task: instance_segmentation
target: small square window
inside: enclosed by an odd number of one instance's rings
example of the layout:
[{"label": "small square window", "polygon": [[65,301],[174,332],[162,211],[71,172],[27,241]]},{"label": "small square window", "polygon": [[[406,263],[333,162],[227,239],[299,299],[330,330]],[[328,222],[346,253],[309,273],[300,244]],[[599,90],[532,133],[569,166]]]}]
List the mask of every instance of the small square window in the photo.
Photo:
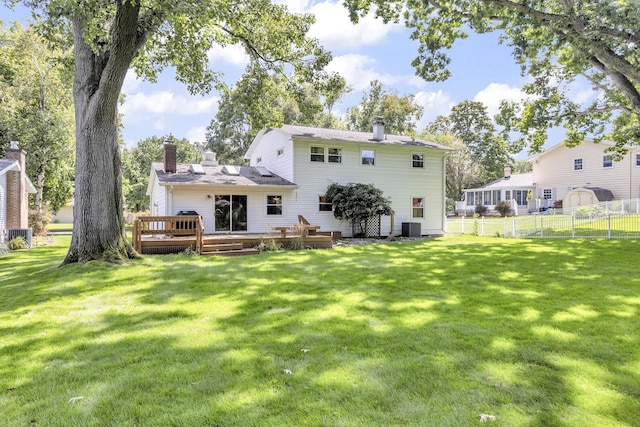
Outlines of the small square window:
[{"label": "small square window", "polygon": [[412,217],[415,218],[424,218],[424,198],[420,197],[416,198],[412,198]]},{"label": "small square window", "polygon": [[605,155],[603,156],[603,160],[602,167],[605,168],[612,168],[613,166],[613,157],[610,155]]},{"label": "small square window", "polygon": [[581,158],[577,158],[579,159],[574,159],[574,163],[573,167],[574,171],[582,171],[583,169],[583,159]]},{"label": "small square window", "polygon": [[267,215],[282,215],[282,207],[283,209],[282,200],[282,196],[278,195],[267,195]]},{"label": "small square window", "polygon": [[362,157],[361,155],[362,161],[362,165],[374,165],[375,163],[375,151],[371,150],[362,150]]},{"label": "small square window", "polygon": [[261,164],[262,162],[262,157],[258,157],[256,160],[256,164]]},{"label": "small square window", "polygon": [[310,160],[313,162],[323,162],[325,161],[324,148],[325,147],[319,146],[312,146],[311,149]]},{"label": "small square window", "polygon": [[281,148],[277,150],[277,157],[283,156],[284,152],[284,148]]},{"label": "small square window", "polygon": [[412,155],[412,167],[415,168],[424,168],[424,154],[419,153],[415,153],[413,154]]},{"label": "small square window", "polygon": [[552,198],[552,189],[550,188],[547,188],[543,189],[543,199],[547,200],[551,200]]},{"label": "small square window", "polygon": [[331,163],[342,163],[342,149],[340,148],[329,148],[328,151],[328,162]]},{"label": "small square window", "polygon": [[327,202],[326,197],[324,196],[319,196],[319,211],[323,211],[330,212],[334,209],[332,203]]}]

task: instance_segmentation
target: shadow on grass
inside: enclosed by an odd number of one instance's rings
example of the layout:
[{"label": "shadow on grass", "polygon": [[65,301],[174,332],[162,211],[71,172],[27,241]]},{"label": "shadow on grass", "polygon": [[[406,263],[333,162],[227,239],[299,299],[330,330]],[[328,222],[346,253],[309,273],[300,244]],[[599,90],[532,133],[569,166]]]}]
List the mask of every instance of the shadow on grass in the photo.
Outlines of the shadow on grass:
[{"label": "shadow on grass", "polygon": [[[228,259],[172,256],[147,258],[123,267],[89,265],[54,271],[46,267],[37,275],[38,261],[26,262],[27,274],[18,288],[0,274],[0,293],[3,319],[19,313],[22,318],[1,329],[9,340],[0,347],[0,377],[7,378],[0,400],[13,422],[61,420],[84,425],[209,425],[392,424],[467,425],[477,422],[479,413],[495,414],[504,425],[581,425],[594,420],[600,425],[632,424],[640,418],[639,327],[637,320],[640,282],[631,253],[637,253],[637,242],[543,241],[476,239],[447,239],[294,253],[263,254],[254,258]],[[54,309],[53,320],[32,313]],[[66,404],[73,395],[85,397],[78,405]]]}]

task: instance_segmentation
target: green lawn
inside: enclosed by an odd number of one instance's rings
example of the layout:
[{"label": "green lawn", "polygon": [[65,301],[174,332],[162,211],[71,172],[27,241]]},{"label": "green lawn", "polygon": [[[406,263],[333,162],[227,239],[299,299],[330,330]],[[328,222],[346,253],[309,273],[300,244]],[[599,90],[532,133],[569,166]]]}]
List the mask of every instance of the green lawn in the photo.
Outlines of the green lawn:
[{"label": "green lawn", "polygon": [[481,413],[497,417],[489,426],[637,426],[640,422],[640,278],[638,272],[640,240],[529,240],[462,237],[312,251],[267,253],[250,257],[149,256],[124,266],[90,263],[57,269],[71,237],[57,237],[57,245],[0,256],[0,426],[205,426],[301,425],[358,426],[384,425],[479,426]]}]

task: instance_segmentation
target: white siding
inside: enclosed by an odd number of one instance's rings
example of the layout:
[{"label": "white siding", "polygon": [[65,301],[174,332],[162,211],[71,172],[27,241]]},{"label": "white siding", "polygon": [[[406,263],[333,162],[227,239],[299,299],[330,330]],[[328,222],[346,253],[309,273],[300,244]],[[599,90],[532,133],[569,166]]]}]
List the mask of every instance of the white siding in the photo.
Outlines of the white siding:
[{"label": "white siding", "polygon": [[6,194],[6,177],[4,174],[0,176],[0,241],[4,241],[4,231],[6,228],[6,213],[7,209],[6,202],[7,195]]},{"label": "white siding", "polygon": [[157,178],[156,177],[153,184],[152,191],[150,199],[150,214],[153,216],[157,215],[160,216],[171,215],[168,211],[167,204],[167,199],[166,195],[167,191],[166,187],[159,185]]},{"label": "white siding", "polygon": [[[319,211],[318,197],[325,194],[327,187],[334,182],[339,184],[358,183],[372,184],[383,191],[384,195],[390,198],[395,215],[394,234],[400,234],[402,230],[402,222],[420,222],[422,234],[441,234],[444,228],[443,151],[417,147],[386,146],[382,144],[370,144],[345,141],[313,141],[294,138],[295,150],[293,181],[299,186],[297,193],[297,213],[304,215],[309,222],[315,225],[320,225],[322,230],[340,230],[346,236],[351,236],[351,226],[347,223],[342,223],[335,219],[332,212]],[[342,164],[310,162],[310,145],[321,145],[343,148]],[[426,202],[424,218],[412,218],[412,197],[424,197]],[[361,149],[375,150],[375,166],[361,165]],[[425,168],[412,168],[412,153],[425,153]],[[388,235],[390,230],[390,218],[385,217],[382,224],[382,235]]]},{"label": "white siding", "polygon": [[[215,209],[214,204],[216,195],[240,195],[247,196],[247,233],[266,233],[276,226],[290,226],[298,222],[297,217],[298,212],[295,208],[295,194],[293,189],[273,188],[251,188],[211,187],[174,187],[172,194],[173,211],[169,214],[173,215],[182,210],[196,210],[202,217],[206,234],[215,234]],[[283,199],[283,215],[267,215],[266,203],[267,195],[281,195]]]},{"label": "white siding", "polygon": [[[251,155],[250,162],[250,166],[264,166],[271,172],[289,181],[293,182],[293,171],[294,153],[292,141],[289,135],[275,128],[263,136],[260,142]],[[278,156],[278,150],[283,150],[282,155]],[[261,163],[257,163],[258,158],[262,159]]]},{"label": "white siding", "polygon": [[[635,152],[628,154],[621,162],[614,162],[612,168],[603,168],[603,161],[604,151],[611,145],[595,144],[590,141],[586,141],[574,148],[568,148],[564,146],[559,146],[540,156],[533,159],[533,178],[538,192],[537,197],[542,197],[542,191],[546,188],[556,188],[555,199],[560,200],[565,198],[568,191],[573,188],[586,187],[599,187],[611,190],[616,199],[634,198],[638,197],[638,188],[640,169],[635,166]],[[583,169],[579,171],[574,171],[574,159],[582,159]]]}]

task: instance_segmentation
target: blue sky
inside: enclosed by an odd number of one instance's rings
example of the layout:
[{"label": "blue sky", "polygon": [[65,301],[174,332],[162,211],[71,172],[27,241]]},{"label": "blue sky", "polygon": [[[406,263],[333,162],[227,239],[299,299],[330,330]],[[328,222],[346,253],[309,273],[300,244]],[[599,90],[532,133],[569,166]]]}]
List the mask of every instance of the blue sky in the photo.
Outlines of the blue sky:
[{"label": "blue sky", "polygon": [[[512,57],[510,48],[505,45],[498,45],[496,34],[472,35],[467,39],[458,41],[449,53],[452,59],[450,66],[453,75],[447,82],[427,82],[416,77],[410,63],[417,54],[417,44],[409,39],[409,31],[399,24],[386,24],[370,15],[362,19],[358,25],[350,24],[346,10],[339,1],[283,0],[292,11],[315,13],[317,22],[310,31],[334,57],[328,68],[341,73],[354,91],[336,105],[333,112],[344,113],[347,108],[357,104],[372,79],[380,79],[388,90],[395,89],[400,95],[413,94],[425,110],[418,129],[439,115],[447,115],[452,106],[464,100],[483,101],[491,113],[495,113],[501,99],[517,100],[523,97],[520,89],[526,81]],[[171,134],[192,141],[204,141],[206,129],[217,111],[218,93],[202,96],[191,96],[183,85],[174,80],[172,70],[166,70],[155,84],[139,80],[130,71],[123,87],[127,99],[121,109],[123,116],[123,138],[128,146],[134,146],[138,141],[147,137]],[[240,47],[232,47],[224,49],[214,49],[208,54],[212,68],[223,71],[229,83],[233,83],[241,74],[247,59]],[[7,22],[28,17],[24,9],[12,11],[0,5],[0,20]],[[579,83],[572,88],[576,99],[589,99],[593,93],[588,85]],[[553,132],[547,146],[554,145],[562,138],[561,132]]]}]

